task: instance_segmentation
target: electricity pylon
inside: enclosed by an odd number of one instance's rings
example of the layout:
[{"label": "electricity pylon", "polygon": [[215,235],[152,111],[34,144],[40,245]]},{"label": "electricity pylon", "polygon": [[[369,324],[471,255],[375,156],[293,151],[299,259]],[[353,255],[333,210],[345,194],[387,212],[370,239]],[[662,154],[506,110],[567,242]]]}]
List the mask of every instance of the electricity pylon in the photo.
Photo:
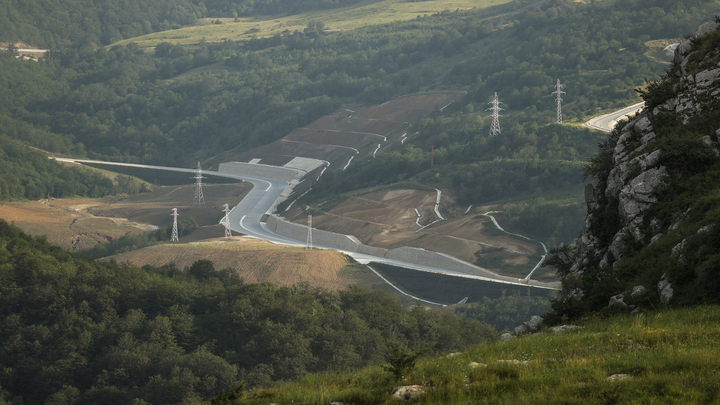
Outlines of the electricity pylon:
[{"label": "electricity pylon", "polygon": [[230,211],[229,206],[228,204],[224,204],[224,209],[225,215],[222,221],[223,224],[225,229],[225,238],[229,240],[232,236],[232,231],[230,227],[229,213]]},{"label": "electricity pylon", "polygon": [[177,216],[178,218],[177,208],[173,208],[171,216],[173,216],[173,225],[171,237],[171,241],[173,242],[177,242],[179,241],[177,225]]},{"label": "electricity pylon", "polygon": [[561,95],[566,93],[562,90],[563,86],[561,84],[559,78],[557,81],[556,87],[556,91],[550,94],[557,94],[557,100],[556,98],[557,106],[557,119],[556,117],[557,123],[561,123],[563,122],[562,113],[562,100],[563,102]]},{"label": "electricity pylon", "polygon": [[201,166],[199,161],[196,169],[194,179],[196,179],[195,188],[195,192],[192,207],[205,207],[205,202],[202,189],[202,179],[204,178],[201,173]]},{"label": "electricity pylon", "polygon": [[499,122],[499,116],[500,118],[499,112],[505,110],[499,107],[500,104],[504,104],[501,102],[499,102],[498,97],[496,92],[495,92],[493,101],[488,104],[492,104],[491,108],[486,109],[486,111],[492,111],[492,115],[490,116],[494,119],[492,121],[489,135],[492,137],[500,134],[501,130]]},{"label": "electricity pylon", "polygon": [[312,250],[313,248],[312,233],[312,215],[308,215],[308,230],[306,246],[306,250]]}]

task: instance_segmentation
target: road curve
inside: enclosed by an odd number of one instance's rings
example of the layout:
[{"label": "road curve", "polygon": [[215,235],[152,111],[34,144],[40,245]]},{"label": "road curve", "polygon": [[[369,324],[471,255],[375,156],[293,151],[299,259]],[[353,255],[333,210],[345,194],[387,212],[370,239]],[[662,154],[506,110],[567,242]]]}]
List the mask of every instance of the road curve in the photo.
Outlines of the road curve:
[{"label": "road curve", "polygon": [[625,116],[641,111],[644,107],[645,102],[641,102],[610,113],[598,116],[591,119],[584,123],[585,126],[607,132],[611,132],[614,128],[618,120]]},{"label": "road curve", "polygon": [[[202,175],[210,175],[246,181],[253,184],[253,189],[229,212],[230,226],[232,230],[250,237],[267,240],[274,243],[298,246],[304,246],[304,243],[283,236],[270,231],[261,218],[266,214],[271,214],[275,207],[276,200],[288,185],[288,181],[221,172],[202,170]],[[339,250],[361,263],[378,262],[401,267],[428,272],[505,284],[517,285],[550,290],[557,289],[546,285],[537,285],[496,279],[406,262],[354,252]],[[196,169],[192,169],[138,164],[66,158],[50,157],[58,161],[81,164],[86,163],[121,166],[194,173]],[[315,245],[315,247],[336,250],[335,248]]]}]

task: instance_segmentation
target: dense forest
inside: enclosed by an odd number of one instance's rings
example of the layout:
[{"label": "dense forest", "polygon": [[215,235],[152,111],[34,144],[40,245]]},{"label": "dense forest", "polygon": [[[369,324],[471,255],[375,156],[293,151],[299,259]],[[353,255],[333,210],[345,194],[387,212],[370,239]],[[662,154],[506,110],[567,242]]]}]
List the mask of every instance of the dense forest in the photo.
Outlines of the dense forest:
[{"label": "dense forest", "polygon": [[147,184],[129,176],[121,175],[116,176],[114,181],[101,172],[78,167],[68,167],[49,159],[46,154],[31,149],[4,135],[0,135],[0,170],[3,174],[0,178],[0,201],[28,199],[35,200],[47,198],[59,198],[77,196],[88,196],[94,198],[121,193],[134,194],[145,191],[149,191]]},{"label": "dense forest", "polygon": [[308,372],[343,370],[384,362],[393,344],[406,345],[412,350],[426,349],[439,354],[497,338],[497,331],[479,322],[418,307],[406,312],[387,292],[368,292],[356,287],[336,293],[304,285],[282,289],[271,284],[246,284],[226,270],[215,270],[211,262],[201,259],[184,272],[172,267],[154,268],[89,261],[48,244],[43,238],[31,237],[5,222],[0,222],[0,375],[0,403],[131,403],[171,404],[206,399],[221,390],[231,389],[242,381],[251,386],[268,386],[275,380],[294,379]]}]

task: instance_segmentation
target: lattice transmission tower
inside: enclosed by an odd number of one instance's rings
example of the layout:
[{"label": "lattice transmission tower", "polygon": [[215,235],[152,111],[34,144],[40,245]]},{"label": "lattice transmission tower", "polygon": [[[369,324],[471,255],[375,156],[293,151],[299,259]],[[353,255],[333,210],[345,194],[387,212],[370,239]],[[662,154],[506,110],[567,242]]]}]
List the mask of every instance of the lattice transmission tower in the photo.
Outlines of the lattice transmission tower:
[{"label": "lattice transmission tower", "polygon": [[563,91],[562,90],[563,86],[561,84],[559,78],[557,81],[556,87],[556,91],[550,94],[557,94],[557,100],[556,98],[557,106],[557,123],[561,123],[563,122],[562,113],[562,102],[563,100],[561,96],[563,94],[567,94]]},{"label": "lattice transmission tower", "polygon": [[196,179],[195,186],[195,192],[192,207],[205,207],[205,202],[202,189],[202,179],[204,178],[201,173],[201,166],[199,161],[196,169],[194,179]]},{"label": "lattice transmission tower", "polygon": [[312,215],[308,215],[308,230],[306,246],[306,250],[312,250],[313,248],[312,233]]},{"label": "lattice transmission tower", "polygon": [[230,227],[230,223],[229,214],[230,210],[228,204],[224,204],[224,209],[225,215],[222,221],[223,224],[225,229],[225,238],[229,240],[232,236],[232,231]]},{"label": "lattice transmission tower", "polygon": [[174,242],[178,242],[179,240],[177,222],[178,213],[177,212],[177,208],[173,208],[171,216],[173,216],[173,226],[171,236],[171,241]]},{"label": "lattice transmission tower", "polygon": [[489,135],[492,137],[500,134],[501,130],[499,120],[499,116],[500,118],[499,112],[505,110],[499,107],[500,104],[504,104],[501,102],[499,102],[498,97],[496,92],[495,92],[493,101],[488,104],[492,104],[491,108],[486,109],[486,111],[492,111],[492,115],[490,116],[494,119],[492,121]]}]

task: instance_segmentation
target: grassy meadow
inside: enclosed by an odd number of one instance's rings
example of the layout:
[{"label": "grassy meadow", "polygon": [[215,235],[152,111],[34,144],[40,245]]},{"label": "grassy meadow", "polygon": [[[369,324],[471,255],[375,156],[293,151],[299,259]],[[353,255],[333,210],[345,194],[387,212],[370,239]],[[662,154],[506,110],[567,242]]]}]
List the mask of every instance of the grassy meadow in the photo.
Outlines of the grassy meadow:
[{"label": "grassy meadow", "polygon": [[402,21],[412,20],[419,16],[436,14],[445,11],[466,10],[474,8],[480,9],[509,3],[511,0],[457,0],[449,1],[433,0],[412,2],[404,0],[387,0],[379,2],[368,2],[342,8],[314,11],[310,13],[282,16],[270,16],[227,18],[203,18],[193,25],[174,30],[159,32],[120,41],[112,45],[123,45],[133,42],[143,47],[151,47],[163,42],[169,42],[175,44],[193,44],[203,40],[211,42],[247,40],[253,37],[268,37],[286,32],[303,31],[311,21],[323,22],[325,30],[334,31],[344,31],[372,25],[379,25]]},{"label": "grassy meadow", "polygon": [[458,355],[421,358],[408,374],[397,382],[381,365],[343,374],[309,374],[299,382],[287,383],[271,389],[258,389],[245,393],[242,403],[253,404],[279,403],[284,404],[327,404],[333,401],[340,401],[346,404],[377,404],[394,403],[389,394],[395,386],[417,384],[434,387],[433,391],[413,402],[419,404],[467,404],[482,403],[505,404],[687,404],[718,403],[720,399],[720,306],[701,306],[697,308],[669,310],[662,309],[638,315],[620,315],[607,319],[586,319],[577,330],[557,334],[549,330],[507,341],[477,346]]}]

